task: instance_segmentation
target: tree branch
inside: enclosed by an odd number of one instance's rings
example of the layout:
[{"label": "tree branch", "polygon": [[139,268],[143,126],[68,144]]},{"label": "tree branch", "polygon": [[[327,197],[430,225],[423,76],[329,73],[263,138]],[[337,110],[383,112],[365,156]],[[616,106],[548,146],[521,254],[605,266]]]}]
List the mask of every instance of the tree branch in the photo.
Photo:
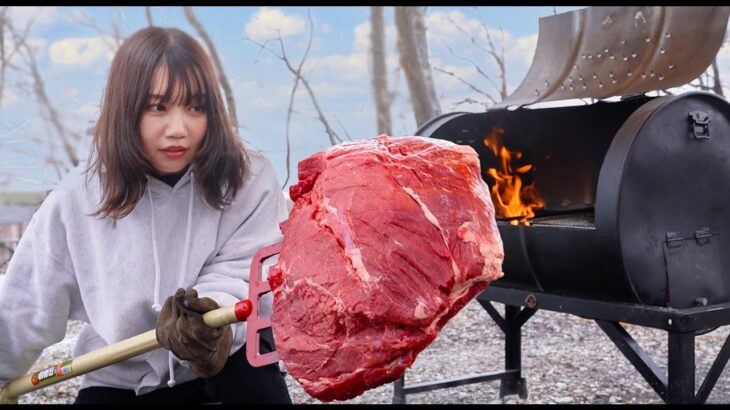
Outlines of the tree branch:
[{"label": "tree branch", "polygon": [[208,49],[219,76],[219,80],[225,94],[226,101],[228,106],[229,114],[237,133],[239,125],[236,113],[236,107],[232,89],[227,77],[215,46],[204,27],[196,17],[192,8],[188,6],[183,7],[184,13],[188,21],[196,30],[205,43]]}]

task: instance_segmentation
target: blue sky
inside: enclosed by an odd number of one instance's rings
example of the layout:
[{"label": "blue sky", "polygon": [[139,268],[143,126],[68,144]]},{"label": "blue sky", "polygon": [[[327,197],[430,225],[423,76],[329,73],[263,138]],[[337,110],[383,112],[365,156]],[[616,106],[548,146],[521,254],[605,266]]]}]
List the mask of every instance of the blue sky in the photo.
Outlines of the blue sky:
[{"label": "blue sky", "polygon": [[[302,56],[309,29],[307,13],[311,12],[314,24],[313,43],[304,71],[328,120],[342,138],[363,139],[376,136],[374,110],[368,67],[369,7],[195,7],[195,12],[215,43],[234,91],[242,137],[248,145],[264,152],[274,164],[280,183],[286,179],[284,135],[288,100],[294,80],[282,61],[245,38],[261,41],[275,37],[273,28],[280,28],[289,58],[296,64]],[[21,27],[31,18],[35,19],[29,37],[51,100],[66,127],[83,134],[96,118],[112,53],[112,27],[115,20],[122,35],[126,36],[147,25],[144,7],[12,7],[10,13],[14,22]],[[493,91],[467,59],[475,62],[486,72],[494,73],[495,67],[488,55],[470,43],[470,36],[483,39],[483,30],[489,29],[498,46],[505,45],[509,93],[518,86],[529,68],[537,38],[538,18],[570,11],[581,7],[429,7],[426,12],[432,66],[456,73],[484,90]],[[31,142],[56,137],[53,131],[39,116],[39,106],[29,89],[18,86],[28,79],[12,70],[8,72],[0,113],[0,173],[14,175],[0,190],[46,190],[58,180],[58,174],[40,158],[48,152],[48,145]],[[301,86],[294,103],[296,112],[291,125],[292,169],[289,184],[296,181],[296,163],[310,155],[329,146],[329,140],[306,93]],[[413,134],[416,127],[403,74],[399,74],[392,7],[385,7],[388,84],[396,93],[392,114],[394,135]],[[442,73],[433,72],[442,111],[484,111],[484,104],[456,104],[468,97],[479,99],[467,86]],[[152,7],[152,15],[156,25],[178,27],[197,37],[195,30],[187,23],[180,7]],[[86,157],[87,145],[81,144],[76,148],[82,157]],[[85,15],[96,27],[81,23]],[[457,53],[458,58],[448,51],[447,45]],[[500,36],[500,28],[504,29],[504,42]]]}]

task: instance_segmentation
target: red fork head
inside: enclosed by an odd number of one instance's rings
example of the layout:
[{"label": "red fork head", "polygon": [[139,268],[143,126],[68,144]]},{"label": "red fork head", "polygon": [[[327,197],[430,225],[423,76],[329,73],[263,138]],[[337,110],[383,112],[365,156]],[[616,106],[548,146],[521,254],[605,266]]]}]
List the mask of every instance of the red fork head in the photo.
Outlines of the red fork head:
[{"label": "red fork head", "polygon": [[262,316],[260,307],[261,297],[271,291],[270,285],[266,280],[262,280],[262,265],[265,260],[279,253],[283,244],[279,242],[272,245],[259,249],[253,258],[250,270],[249,283],[249,293],[248,297],[252,304],[252,314],[247,318],[246,351],[247,359],[252,366],[256,367],[260,367],[274,363],[279,362],[279,355],[277,351],[261,354],[260,351],[260,332],[271,327],[271,320],[270,316]]}]

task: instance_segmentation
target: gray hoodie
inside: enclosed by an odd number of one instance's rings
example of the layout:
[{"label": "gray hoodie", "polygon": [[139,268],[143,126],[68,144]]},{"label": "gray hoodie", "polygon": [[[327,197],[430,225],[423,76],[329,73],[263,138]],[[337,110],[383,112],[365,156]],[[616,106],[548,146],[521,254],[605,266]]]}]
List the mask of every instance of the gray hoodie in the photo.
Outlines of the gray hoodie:
[{"label": "gray hoodie", "polygon": [[[211,297],[221,306],[229,306],[247,297],[250,261],[259,248],[282,240],[278,224],[287,218],[287,206],[272,166],[262,154],[249,149],[249,174],[232,205],[221,211],[208,207],[191,178],[192,166],[173,188],[156,178],[149,178],[146,191],[132,212],[113,227],[111,220],[90,216],[98,207],[101,198],[98,180],[90,177],[88,184],[79,167],[68,175],[48,196],[31,220],[0,283],[0,385],[27,372],[45,347],[63,340],[68,319],[86,322],[74,350],[74,357],[154,329],[160,306],[178,288],[195,287],[200,297]],[[156,350],[89,373],[83,377],[81,387],[104,386],[133,390],[140,395],[164,386],[173,373],[178,384],[196,378],[188,366],[163,349]],[[245,322],[232,325],[234,341],[231,354],[240,349],[245,341]]]}]

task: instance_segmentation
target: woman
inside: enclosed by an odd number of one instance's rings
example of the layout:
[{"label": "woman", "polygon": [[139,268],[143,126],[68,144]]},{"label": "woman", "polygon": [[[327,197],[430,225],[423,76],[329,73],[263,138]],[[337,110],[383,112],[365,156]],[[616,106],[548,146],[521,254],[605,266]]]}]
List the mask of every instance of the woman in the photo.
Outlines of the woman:
[{"label": "woman", "polygon": [[202,324],[201,314],[248,297],[248,268],[257,249],[281,239],[278,224],[287,217],[286,205],[271,164],[260,153],[245,150],[226,114],[212,65],[206,53],[194,39],[178,29],[151,27],[138,31],[123,42],[112,62],[87,170],[72,172],[49,195],[33,217],[18,246],[0,286],[0,385],[27,372],[44,348],[63,339],[68,319],[86,321],[75,348],[76,356],[156,328],[158,341],[169,351],[161,349],[85,374],[76,403],[114,403],[159,402],[290,403],[288,391],[276,364],[255,369],[246,362],[244,348],[245,322],[215,330]]}]

